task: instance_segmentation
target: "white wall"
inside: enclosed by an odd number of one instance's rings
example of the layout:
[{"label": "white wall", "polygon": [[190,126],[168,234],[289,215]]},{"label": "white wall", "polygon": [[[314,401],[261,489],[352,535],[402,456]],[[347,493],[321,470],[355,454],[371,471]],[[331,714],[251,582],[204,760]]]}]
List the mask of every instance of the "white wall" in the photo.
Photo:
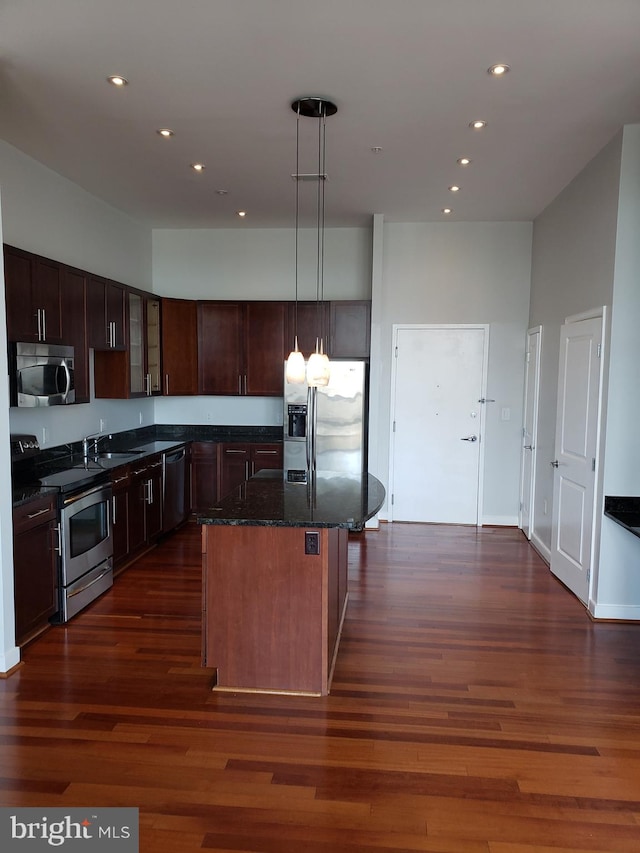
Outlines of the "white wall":
[{"label": "white wall", "polygon": [[611,141],[535,220],[533,232],[531,299],[529,326],[543,325],[543,343],[541,359],[539,414],[535,478],[536,484],[532,541],[548,560],[550,552],[553,486],[553,470],[549,464],[554,458],[556,411],[560,326],[566,317],[612,303],[622,133]]},{"label": "white wall", "polygon": [[[128,284],[151,290],[151,231],[5,143],[0,141],[0,190],[2,194],[2,227],[4,242]],[[46,430],[43,447],[80,439],[83,435],[98,430],[100,417],[105,420],[107,431],[138,427],[141,413],[144,424],[153,422],[153,404],[149,401],[99,401],[71,407],[55,407],[48,411],[8,409],[6,351],[6,314],[4,300],[4,278],[0,306],[0,399],[7,401],[0,408],[0,463],[7,474],[0,485],[0,613],[3,617],[0,632],[0,673],[18,661],[13,638],[13,564],[11,546],[11,507],[9,431],[36,433],[42,442],[42,429]]]},{"label": "white wall", "polygon": [[[391,400],[392,325],[400,323],[490,323],[490,344],[487,392],[497,402],[487,405],[485,436],[484,507],[483,523],[516,524],[518,515],[521,420],[523,392],[525,339],[528,319],[531,251],[531,223],[449,223],[385,224],[383,229],[382,278],[373,294],[373,318],[372,361],[377,363],[378,372],[371,395],[372,446],[371,469],[386,485],[389,471],[389,415]],[[511,409],[511,421],[500,421],[501,408]],[[380,516],[388,517],[385,506]]]},{"label": "white wall", "polygon": [[[6,672],[16,665],[20,658],[19,651],[15,644],[15,628],[14,605],[12,511],[10,479],[6,474],[2,479],[4,485],[0,485],[0,673]],[[0,468],[6,472],[10,472],[10,451],[8,418],[4,413],[8,410],[9,394],[6,336],[4,270],[0,264],[0,398],[6,402],[0,409]],[[2,243],[2,200],[0,195],[0,246]]]},{"label": "white wall", "polygon": [[[604,460],[603,495],[640,496],[640,443],[637,436],[640,413],[639,373],[640,359],[640,124],[623,128],[616,242],[611,321],[611,337]],[[596,617],[640,619],[640,540],[607,518],[603,518],[600,539],[599,563],[592,611]]]},{"label": "white wall", "polygon": [[[153,231],[153,288],[157,294],[194,299],[260,299],[293,300],[295,296],[295,231],[291,229],[237,229],[189,230],[159,229]],[[325,229],[324,299],[369,299],[371,290],[371,230],[367,228]],[[316,279],[317,235],[314,229],[301,229],[299,239],[299,300],[316,300]]]}]

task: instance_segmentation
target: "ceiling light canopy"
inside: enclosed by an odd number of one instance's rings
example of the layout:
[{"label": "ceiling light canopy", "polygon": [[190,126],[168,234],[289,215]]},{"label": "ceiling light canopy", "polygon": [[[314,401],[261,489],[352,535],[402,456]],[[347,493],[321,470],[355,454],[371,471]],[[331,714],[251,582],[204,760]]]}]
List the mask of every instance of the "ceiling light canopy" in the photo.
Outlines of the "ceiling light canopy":
[{"label": "ceiling light canopy", "polygon": [[112,75],[107,78],[107,80],[110,84],[116,87],[120,88],[128,85],[128,80],[120,75]]},{"label": "ceiling light canopy", "polygon": [[469,127],[474,130],[481,130],[487,127],[487,122],[483,120],[475,120],[469,123]]},{"label": "ceiling light canopy", "polygon": [[471,159],[466,157],[459,157],[457,161],[458,165],[465,167],[471,164]]},{"label": "ceiling light canopy", "polygon": [[171,129],[167,128],[162,128],[157,130],[158,135],[159,135],[164,138],[169,138],[175,135],[174,134],[174,133]]},{"label": "ceiling light canopy", "polygon": [[190,165],[192,166],[191,167],[195,172],[200,173],[204,171],[206,167],[203,163],[194,163]]},{"label": "ceiling light canopy", "polygon": [[456,193],[460,191],[460,187],[456,185],[452,185],[448,187],[449,191]]}]

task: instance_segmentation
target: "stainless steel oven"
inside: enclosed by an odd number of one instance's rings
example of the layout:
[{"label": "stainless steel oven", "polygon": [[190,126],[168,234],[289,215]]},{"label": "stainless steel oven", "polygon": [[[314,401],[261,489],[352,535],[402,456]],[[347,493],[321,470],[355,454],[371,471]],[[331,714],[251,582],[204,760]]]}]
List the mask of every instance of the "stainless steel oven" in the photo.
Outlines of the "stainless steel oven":
[{"label": "stainless steel oven", "polygon": [[62,494],[60,518],[61,530],[61,597],[59,619],[65,622],[76,614],[95,598],[111,586],[113,582],[113,552],[111,506],[111,484],[104,482],[81,491]]}]

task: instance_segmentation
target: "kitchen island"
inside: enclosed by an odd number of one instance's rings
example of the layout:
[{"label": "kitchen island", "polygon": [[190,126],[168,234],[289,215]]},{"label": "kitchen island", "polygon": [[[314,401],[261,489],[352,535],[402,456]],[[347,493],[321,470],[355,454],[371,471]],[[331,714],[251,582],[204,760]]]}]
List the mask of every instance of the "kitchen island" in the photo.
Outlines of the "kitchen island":
[{"label": "kitchen island", "polygon": [[328,695],[347,603],[347,546],[349,530],[362,530],[367,519],[380,510],[385,494],[382,484],[373,475],[356,476],[332,472],[318,472],[311,483],[286,482],[281,471],[261,471],[197,519],[202,526],[203,560],[203,664],[217,670],[216,690]]}]

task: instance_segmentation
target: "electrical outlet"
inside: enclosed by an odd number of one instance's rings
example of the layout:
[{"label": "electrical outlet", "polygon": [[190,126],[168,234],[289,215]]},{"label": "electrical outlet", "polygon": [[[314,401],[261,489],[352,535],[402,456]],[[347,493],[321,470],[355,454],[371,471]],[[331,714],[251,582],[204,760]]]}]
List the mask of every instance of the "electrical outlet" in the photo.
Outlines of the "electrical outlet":
[{"label": "electrical outlet", "polygon": [[307,531],[305,534],[305,555],[319,555],[320,551],[319,542],[319,533],[315,531]]}]

